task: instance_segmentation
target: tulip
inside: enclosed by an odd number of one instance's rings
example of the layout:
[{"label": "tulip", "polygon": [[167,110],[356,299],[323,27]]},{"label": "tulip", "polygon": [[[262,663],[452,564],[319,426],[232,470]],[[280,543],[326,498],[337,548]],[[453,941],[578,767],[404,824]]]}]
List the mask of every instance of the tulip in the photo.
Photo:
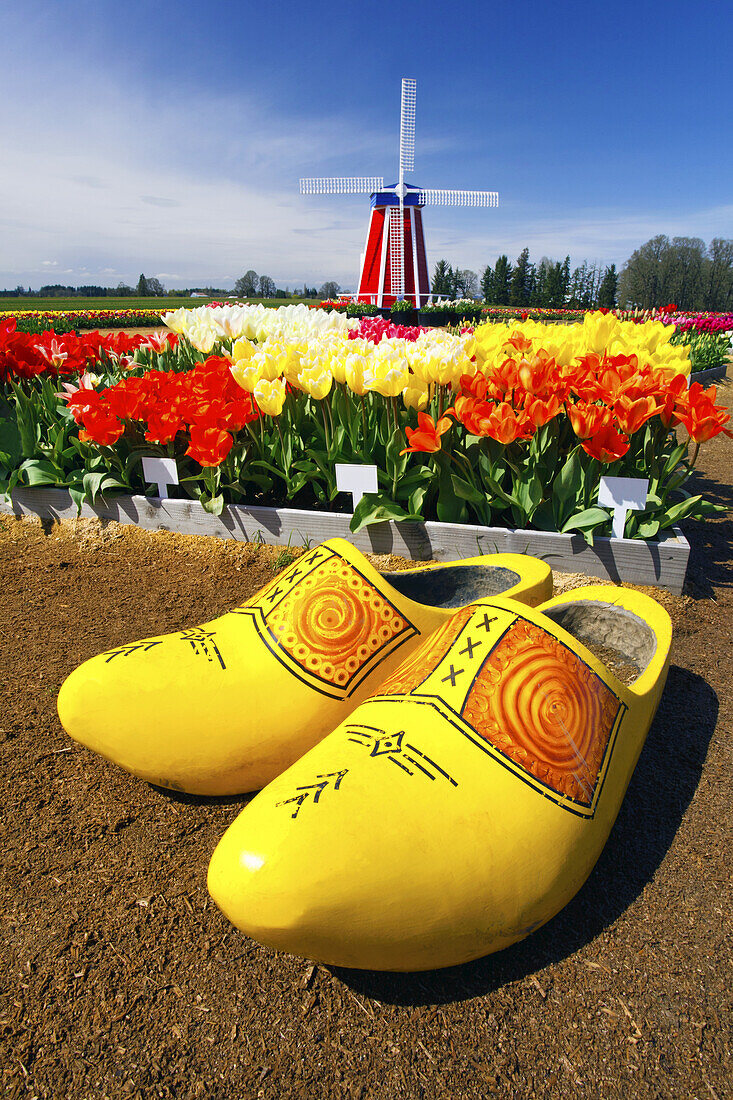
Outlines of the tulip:
[{"label": "tulip", "polygon": [[302,370],[297,379],[298,386],[316,400],[321,400],[327,396],[331,389],[333,382],[333,376],[330,371],[316,367],[311,367]]},{"label": "tulip", "polygon": [[286,383],[284,379],[269,380],[261,378],[257,383],[254,389],[254,396],[259,408],[264,414],[274,417],[280,415],[284,404],[286,392]]},{"label": "tulip", "polygon": [[243,336],[234,342],[232,349],[232,358],[235,363],[242,361],[251,359],[256,350],[256,345]]},{"label": "tulip", "polygon": [[412,378],[408,383],[403,392],[403,401],[406,407],[415,409],[421,411],[425,409],[429,401],[429,390],[427,386],[420,384],[419,380]]},{"label": "tulip", "polygon": [[441,437],[452,425],[451,419],[447,416],[442,417],[436,424],[431,416],[423,412],[418,412],[418,429],[414,430],[408,427],[405,430],[409,446],[401,451],[400,455],[419,452],[436,452],[441,450]]},{"label": "tulip", "polygon": [[609,463],[621,458],[626,454],[629,448],[629,440],[614,430],[612,423],[608,423],[599,428],[592,438],[583,440],[580,446],[592,457],[603,463]]},{"label": "tulip", "polygon": [[579,403],[567,405],[567,413],[576,436],[582,440],[587,439],[594,435],[609,422],[609,411],[604,407],[596,405],[586,405]]},{"label": "tulip", "polygon": [[231,375],[242,388],[250,393],[254,391],[257,384],[264,376],[264,365],[260,362],[254,362],[251,360],[242,360],[232,365],[230,369]]},{"label": "tulip", "polygon": [[366,358],[360,355],[347,355],[345,363],[345,376],[348,387],[359,397],[364,397],[368,390],[366,375],[368,366]]},{"label": "tulip", "polygon": [[698,444],[705,442],[722,432],[732,437],[733,435],[724,425],[730,420],[730,415],[721,407],[715,406],[716,386],[711,386],[707,391],[698,383],[692,383],[687,395],[678,402],[677,410],[680,420],[687,430],[692,440]]}]

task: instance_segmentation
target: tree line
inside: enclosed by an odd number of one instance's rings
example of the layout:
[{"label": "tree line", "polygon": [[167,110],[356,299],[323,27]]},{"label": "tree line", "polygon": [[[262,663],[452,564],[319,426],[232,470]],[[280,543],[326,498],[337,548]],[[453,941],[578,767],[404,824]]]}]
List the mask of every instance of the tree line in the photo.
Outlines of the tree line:
[{"label": "tree line", "polygon": [[248,298],[254,297],[265,298],[286,298],[290,297],[305,298],[317,298],[326,299],[333,298],[340,293],[340,285],[334,281],[327,281],[318,288],[305,284],[302,289],[296,287],[292,292],[288,289],[277,288],[273,280],[268,275],[258,275],[256,271],[250,269],[234,283],[234,294],[239,297]]},{"label": "tree line", "polygon": [[479,284],[481,297],[488,304],[522,307],[593,308],[601,306],[612,308],[616,305],[618,277],[615,264],[605,267],[585,261],[571,271],[569,255],[561,262],[543,257],[537,265],[530,261],[529,249],[525,247],[513,266],[506,254],[500,255],[494,267],[487,265],[479,279],[474,271],[453,269],[445,259],[437,262],[433,276],[432,291],[434,295],[450,298],[478,298]]},{"label": "tree line", "polygon": [[[41,286],[37,291],[19,286],[13,289],[0,290],[0,297],[77,298],[172,297],[188,297],[194,294],[204,294],[210,297],[224,297],[233,293],[227,288],[201,287],[167,290],[158,278],[141,274],[135,288],[121,281],[115,288],[92,285],[72,286],[53,284]],[[334,281],[327,281],[318,288],[306,284],[302,287],[279,289],[272,278],[267,275],[259,275],[252,269],[235,281],[234,293],[237,297],[274,299],[303,298],[332,298],[340,293],[340,285]]]},{"label": "tree line", "polygon": [[618,272],[615,264],[603,265],[586,261],[571,269],[570,257],[557,261],[544,257],[536,264],[531,261],[528,247],[523,250],[513,265],[506,254],[500,255],[494,266],[488,265],[479,278],[475,272],[452,267],[444,258],[435,265],[431,293],[446,298],[476,298],[479,294],[487,304],[509,306],[589,309],[598,308],[656,308],[672,303],[684,310],[725,311],[733,309],[733,240],[714,238],[708,247],[701,239],[658,235],[637,249]]},{"label": "tree line", "polygon": [[733,239],[714,238],[707,247],[701,238],[656,235],[634,252],[622,270],[619,281],[619,300],[622,305],[646,308],[674,303],[681,309],[725,312],[733,309]]}]

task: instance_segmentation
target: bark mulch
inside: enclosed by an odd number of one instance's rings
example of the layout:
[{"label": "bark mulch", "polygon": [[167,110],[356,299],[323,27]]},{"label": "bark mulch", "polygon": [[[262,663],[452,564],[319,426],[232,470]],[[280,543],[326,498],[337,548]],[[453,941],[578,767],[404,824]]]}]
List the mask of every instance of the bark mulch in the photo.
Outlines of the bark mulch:
[{"label": "bark mulch", "polygon": [[[556,918],[516,947],[474,963],[442,971],[407,976],[336,970],[262,948],[231,927],[207,897],[205,875],[211,850],[248,798],[201,799],[155,789],[69,742],[58,722],[54,702],[62,680],[82,659],[125,641],[205,621],[252,594],[289,560],[283,550],[81,522],[58,525],[0,519],[0,728],[3,874],[0,898],[0,950],[5,969],[0,995],[0,1034],[4,1096],[81,1100],[112,1098],[310,1098],[663,1097],[721,1100],[731,1095],[731,724],[733,567],[731,514],[688,529],[694,555],[684,596],[659,595],[675,619],[672,665],[663,699],[612,835],[585,888]],[[730,477],[733,441],[720,439],[703,448],[698,482],[721,503],[733,504]],[[557,578],[571,588],[579,578]]]}]

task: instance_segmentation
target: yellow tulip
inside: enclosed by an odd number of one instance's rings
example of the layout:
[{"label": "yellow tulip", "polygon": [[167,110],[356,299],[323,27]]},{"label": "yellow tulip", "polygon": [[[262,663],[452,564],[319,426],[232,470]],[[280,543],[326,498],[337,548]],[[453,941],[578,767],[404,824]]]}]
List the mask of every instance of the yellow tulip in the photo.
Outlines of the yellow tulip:
[{"label": "yellow tulip", "polygon": [[350,389],[358,396],[363,397],[369,391],[365,379],[368,369],[368,364],[365,356],[354,354],[346,356],[345,363],[345,376],[346,382]]},{"label": "yellow tulip", "polygon": [[274,417],[280,415],[284,404],[286,391],[286,382],[283,378],[272,380],[261,378],[257,383],[254,389],[254,397],[261,411],[265,414]]},{"label": "yellow tulip", "polygon": [[331,389],[333,382],[333,376],[329,370],[314,366],[301,371],[297,379],[298,386],[316,400],[321,400],[327,396]]},{"label": "yellow tulip", "polygon": [[421,383],[420,380],[413,376],[403,393],[403,400],[406,407],[422,411],[426,408],[429,400],[429,390],[428,386]]},{"label": "yellow tulip", "polygon": [[256,346],[245,337],[242,337],[233,344],[232,351],[232,357],[235,362],[251,359],[256,350]]},{"label": "yellow tulip", "polygon": [[368,376],[368,388],[386,397],[395,397],[402,394],[408,383],[409,377],[407,363],[396,363],[392,365],[388,365],[386,369],[382,364],[375,364]]},{"label": "yellow tulip", "polygon": [[250,360],[241,360],[230,367],[230,371],[236,382],[245,390],[251,393],[254,392],[256,385],[263,378],[264,369],[262,365],[254,363]]}]

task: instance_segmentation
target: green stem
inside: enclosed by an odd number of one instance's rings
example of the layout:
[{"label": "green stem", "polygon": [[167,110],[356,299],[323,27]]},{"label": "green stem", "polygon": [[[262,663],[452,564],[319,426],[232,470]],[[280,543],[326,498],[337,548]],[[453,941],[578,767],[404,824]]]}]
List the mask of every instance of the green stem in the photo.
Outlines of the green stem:
[{"label": "green stem", "polygon": [[279,420],[279,417],[275,419],[274,417],[281,445],[281,453],[283,464],[283,468],[286,475],[289,475],[289,463],[285,466],[285,450],[284,441]]},{"label": "green stem", "polygon": [[365,403],[363,398],[357,398],[360,407],[361,415],[363,439],[362,442],[362,454],[365,450],[367,445],[367,424],[365,408]]},{"label": "green stem", "polygon": [[328,423],[326,415],[326,411],[324,408],[324,403],[322,400],[319,404],[321,408],[321,412],[323,421],[326,446],[326,449],[330,456],[331,444],[331,440]]}]

